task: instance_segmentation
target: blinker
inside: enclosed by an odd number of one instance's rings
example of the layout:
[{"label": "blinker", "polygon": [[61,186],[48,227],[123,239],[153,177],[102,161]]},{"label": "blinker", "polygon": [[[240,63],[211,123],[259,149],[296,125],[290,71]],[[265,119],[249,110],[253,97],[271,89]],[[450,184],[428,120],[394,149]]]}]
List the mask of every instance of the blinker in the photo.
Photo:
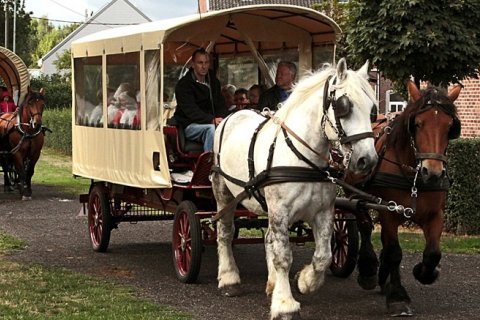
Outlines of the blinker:
[{"label": "blinker", "polygon": [[350,113],[352,108],[352,104],[350,100],[347,95],[344,94],[332,103],[336,117],[340,118],[345,117]]}]

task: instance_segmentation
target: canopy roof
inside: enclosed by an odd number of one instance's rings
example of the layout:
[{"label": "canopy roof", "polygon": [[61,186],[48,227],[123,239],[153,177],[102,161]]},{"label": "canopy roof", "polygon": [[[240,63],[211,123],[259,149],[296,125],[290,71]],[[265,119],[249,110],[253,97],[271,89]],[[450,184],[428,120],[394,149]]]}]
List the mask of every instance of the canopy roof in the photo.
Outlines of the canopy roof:
[{"label": "canopy roof", "polygon": [[0,76],[3,80],[8,88],[10,89],[12,94],[18,91],[18,101],[22,101],[28,91],[28,88],[30,84],[30,78],[27,67],[20,57],[18,57],[15,53],[4,47],[0,47]]},{"label": "canopy roof", "polygon": [[262,50],[273,50],[293,48],[297,48],[300,41],[315,45],[328,44],[334,44],[341,33],[341,29],[332,19],[317,11],[305,7],[286,5],[255,5],[237,7],[224,10],[216,11],[125,27],[110,29],[86,36],[72,43],[72,52],[75,58],[80,57],[136,51],[153,49],[157,49],[163,44],[168,44],[165,49],[176,59],[182,60],[182,52],[192,53],[188,48],[201,46],[205,47],[210,43],[215,43],[215,52],[221,54],[235,54],[249,51],[248,44],[245,39],[262,43]]}]

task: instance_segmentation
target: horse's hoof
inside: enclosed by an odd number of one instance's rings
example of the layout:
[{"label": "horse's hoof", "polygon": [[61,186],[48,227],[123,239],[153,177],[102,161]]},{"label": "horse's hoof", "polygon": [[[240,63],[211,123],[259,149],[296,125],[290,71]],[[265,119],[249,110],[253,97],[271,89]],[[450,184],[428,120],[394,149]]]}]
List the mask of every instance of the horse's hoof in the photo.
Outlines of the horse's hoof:
[{"label": "horse's hoof", "polygon": [[22,196],[22,200],[24,201],[28,201],[32,200],[31,196]]},{"label": "horse's hoof", "polygon": [[416,279],[421,283],[425,285],[428,285],[434,283],[437,279],[439,275],[439,271],[436,267],[431,273],[423,272],[423,265],[424,264],[420,263],[413,268],[413,274]]},{"label": "horse's hoof", "polygon": [[362,276],[359,274],[357,278],[357,282],[362,289],[367,290],[374,290],[377,284],[377,279],[376,275],[367,277],[368,276]]},{"label": "horse's hoof", "polygon": [[393,302],[388,305],[388,310],[391,316],[394,317],[406,317],[413,316],[413,312],[409,305],[410,304],[408,304],[404,302]]},{"label": "horse's hoof", "polygon": [[241,286],[238,284],[234,285],[228,285],[221,288],[220,288],[222,295],[229,297],[236,297],[242,295],[243,291],[242,293]]},{"label": "horse's hoof", "polygon": [[293,313],[283,314],[279,315],[273,318],[270,319],[275,320],[301,320],[300,312],[298,311]]}]

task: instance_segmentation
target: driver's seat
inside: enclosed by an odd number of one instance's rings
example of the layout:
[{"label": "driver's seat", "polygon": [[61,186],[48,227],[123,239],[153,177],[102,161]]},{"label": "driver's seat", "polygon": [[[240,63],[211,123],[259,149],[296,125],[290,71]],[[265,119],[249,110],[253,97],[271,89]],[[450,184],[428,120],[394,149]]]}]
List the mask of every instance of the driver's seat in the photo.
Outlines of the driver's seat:
[{"label": "driver's seat", "polygon": [[173,117],[167,120],[167,124],[163,130],[165,137],[167,151],[169,164],[172,168],[185,168],[190,170],[194,170],[195,162],[203,152],[203,143],[196,141],[187,140],[185,137],[184,129]]}]

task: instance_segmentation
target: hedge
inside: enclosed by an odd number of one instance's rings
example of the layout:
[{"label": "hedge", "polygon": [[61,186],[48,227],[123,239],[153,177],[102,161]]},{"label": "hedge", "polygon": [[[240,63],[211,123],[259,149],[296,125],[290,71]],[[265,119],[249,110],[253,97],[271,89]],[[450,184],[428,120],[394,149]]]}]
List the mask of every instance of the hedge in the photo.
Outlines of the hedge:
[{"label": "hedge", "polygon": [[457,234],[476,235],[480,234],[480,139],[459,139],[451,142],[448,151],[448,171],[450,176],[453,180],[453,184],[448,193],[447,207],[445,214],[445,230]]},{"label": "hedge", "polygon": [[56,74],[50,76],[46,75],[36,78],[32,78],[30,85],[33,90],[39,90],[43,87],[45,91],[46,103],[47,108],[67,108],[71,106],[72,95],[71,86],[71,80],[69,75],[64,76]]},{"label": "hedge", "polygon": [[59,108],[49,109],[48,107],[44,109],[43,116],[43,125],[52,130],[52,133],[46,132],[45,142],[45,146],[55,149],[65,154],[71,155],[72,149],[72,141],[71,112],[71,108]]}]

